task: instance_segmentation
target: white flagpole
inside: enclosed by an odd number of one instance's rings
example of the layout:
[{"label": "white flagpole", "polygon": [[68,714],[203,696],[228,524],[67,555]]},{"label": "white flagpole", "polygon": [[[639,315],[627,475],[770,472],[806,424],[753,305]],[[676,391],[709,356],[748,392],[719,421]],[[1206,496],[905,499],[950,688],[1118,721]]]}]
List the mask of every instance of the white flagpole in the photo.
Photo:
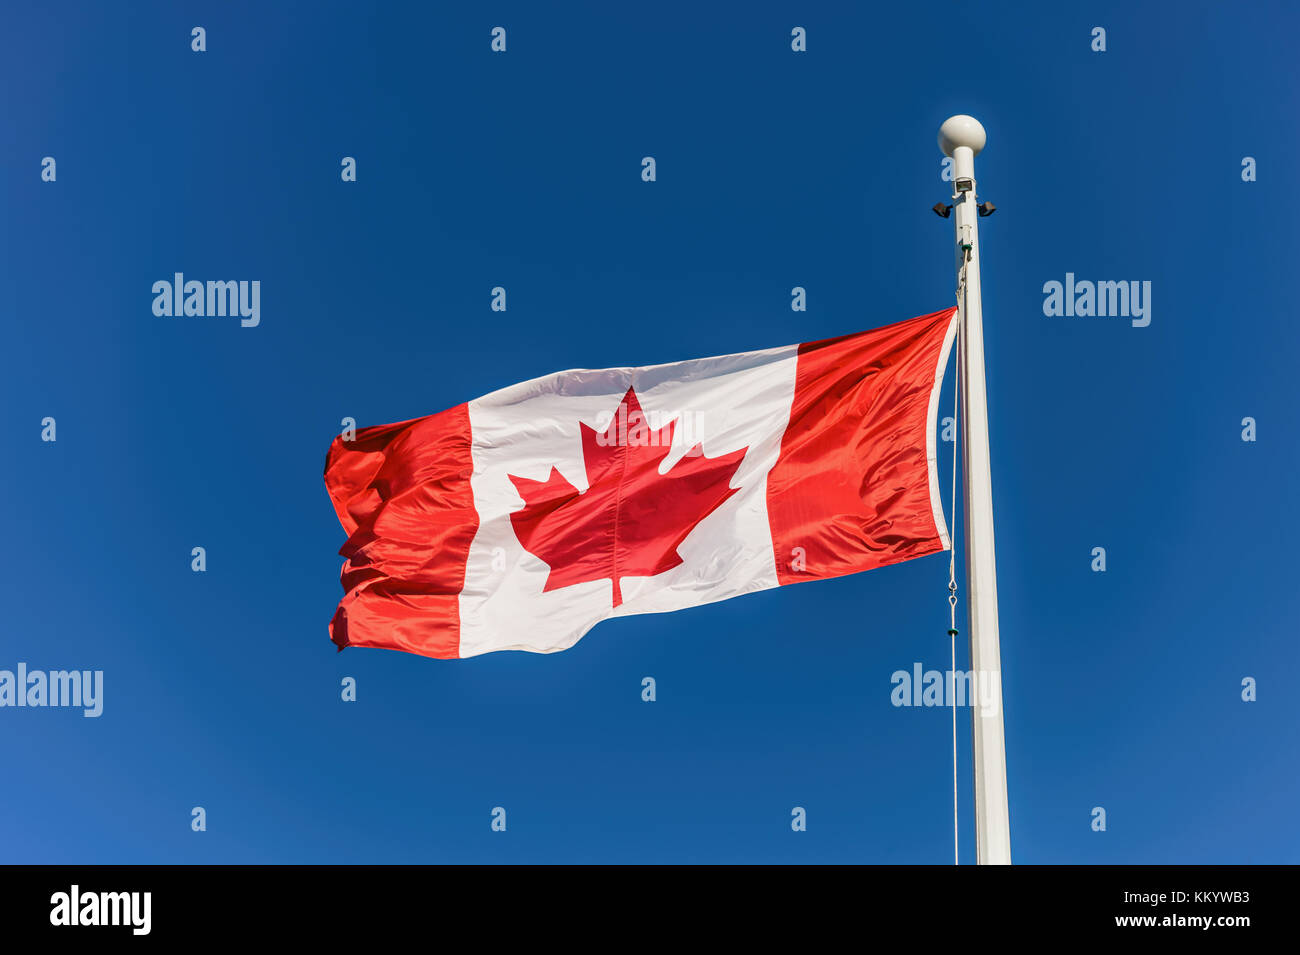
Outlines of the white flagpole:
[{"label": "white flagpole", "polygon": [[960,350],[962,398],[962,431],[966,581],[973,679],[969,691],[978,695],[972,703],[973,748],[977,858],[978,864],[1011,864],[1002,702],[993,519],[984,358],[974,157],[985,146],[986,136],[983,126],[971,116],[956,115],[943,122],[939,135],[940,149],[953,159],[953,210],[959,283],[964,273],[964,347]]}]

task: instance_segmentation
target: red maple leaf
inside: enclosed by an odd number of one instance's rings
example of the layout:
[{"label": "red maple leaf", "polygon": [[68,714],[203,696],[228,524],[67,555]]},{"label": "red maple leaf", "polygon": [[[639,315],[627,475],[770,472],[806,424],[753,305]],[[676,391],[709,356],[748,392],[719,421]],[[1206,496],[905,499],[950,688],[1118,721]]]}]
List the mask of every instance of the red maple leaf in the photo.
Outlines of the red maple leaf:
[{"label": "red maple leaf", "polygon": [[683,563],[676,549],[698,524],[737,491],[728,486],[748,448],[714,458],[705,457],[698,442],[668,473],[659,474],[660,465],[671,449],[677,419],[651,430],[633,389],[629,388],[607,429],[602,433],[580,422],[584,461],[589,487],[581,493],[553,466],[546,482],[508,475],[526,504],[510,516],[519,543],[551,568],[543,592],[590,581],[612,579],[613,607],[623,603],[620,578],[657,575]]}]

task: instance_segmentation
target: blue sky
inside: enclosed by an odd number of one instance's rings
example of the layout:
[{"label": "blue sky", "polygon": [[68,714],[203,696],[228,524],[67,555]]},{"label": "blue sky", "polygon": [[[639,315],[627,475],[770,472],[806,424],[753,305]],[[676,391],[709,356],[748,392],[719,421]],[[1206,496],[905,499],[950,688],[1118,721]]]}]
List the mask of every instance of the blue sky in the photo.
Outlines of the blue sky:
[{"label": "blue sky", "polygon": [[[835,336],[937,310],[953,303],[951,226],[927,210],[947,195],[934,134],[951,113],[977,115],[990,138],[977,163],[981,196],[999,207],[981,228],[1013,859],[1020,862],[1300,862],[1296,618],[1295,268],[1300,242],[1288,204],[1296,142],[1295,9],[1285,3],[1143,5],[749,4],[725,12],[696,4],[535,4],[135,3],[126,7],[54,2],[5,10],[0,76],[9,91],[0,157],[5,463],[0,476],[8,523],[0,668],[104,670],[104,712],[0,708],[0,862],[951,862],[950,711],[891,706],[892,672],[947,665],[946,555],[678,613],[606,621],[568,652],[441,661],[330,644],[343,536],[320,480],[324,454],[344,415],[364,425],[409,419],[559,368],[655,363]],[[151,284],[174,274],[261,281],[261,323],[153,316]],[[1152,282],[1152,323],[1044,316],[1043,284],[1077,278]],[[968,711],[960,722],[962,861],[973,860]],[[790,311],[794,285],[808,289],[808,312]],[[340,181],[341,157],[357,158],[357,182]],[[807,28],[807,53],[790,51],[792,27]],[[489,50],[492,27],[507,28],[507,52]],[[508,312],[488,309],[496,285],[508,289]],[[193,546],[207,548],[207,572],[190,572]],[[344,676],[358,680],[358,702],[339,700]],[[657,182],[641,181],[641,157],[657,158]],[[207,52],[190,51],[192,27],[206,27]],[[490,831],[494,806],[508,809],[507,832]],[[641,702],[642,677],[657,679],[658,701]],[[807,832],[790,830],[793,806],[807,808]],[[41,441],[43,417],[57,418],[57,442]],[[190,830],[193,806],[207,810],[207,832]],[[1242,678],[1257,679],[1258,701],[1241,701]],[[1089,569],[1095,546],[1107,548],[1106,573]],[[57,181],[40,181],[44,156],[56,158]],[[1257,159],[1258,181],[1241,181],[1245,156]],[[1094,806],[1107,809],[1107,831],[1091,831]],[[1257,419],[1258,440],[1241,440],[1243,417]],[[1093,27],[1107,29],[1106,52],[1091,50]]]}]

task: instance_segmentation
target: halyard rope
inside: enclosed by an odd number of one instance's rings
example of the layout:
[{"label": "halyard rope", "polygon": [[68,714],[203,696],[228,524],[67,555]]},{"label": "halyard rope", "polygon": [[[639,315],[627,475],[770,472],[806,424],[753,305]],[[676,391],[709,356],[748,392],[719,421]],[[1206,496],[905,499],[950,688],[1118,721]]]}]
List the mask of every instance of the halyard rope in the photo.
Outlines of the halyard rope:
[{"label": "halyard rope", "polygon": [[949,693],[952,718],[953,806],[954,842],[954,864],[959,866],[958,760],[957,740],[956,679],[956,658],[955,643],[958,633],[956,622],[957,586],[955,572],[955,539],[957,508],[958,420],[960,393],[960,374],[964,344],[964,324],[966,280],[966,265],[964,261],[959,274],[959,284],[956,293],[958,306],[957,351],[954,367],[953,455],[952,460],[951,504],[952,518],[949,524],[950,542],[950,575],[948,584],[950,612],[950,626],[949,630],[951,659]]}]

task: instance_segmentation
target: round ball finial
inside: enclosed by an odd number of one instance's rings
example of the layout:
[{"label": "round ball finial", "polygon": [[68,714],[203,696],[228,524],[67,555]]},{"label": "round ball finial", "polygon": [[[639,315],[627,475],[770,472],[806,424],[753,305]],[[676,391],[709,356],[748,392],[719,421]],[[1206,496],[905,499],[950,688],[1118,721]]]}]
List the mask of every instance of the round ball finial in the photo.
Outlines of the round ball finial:
[{"label": "round ball finial", "polygon": [[986,133],[979,121],[970,116],[962,114],[950,117],[941,126],[938,137],[939,146],[945,155],[952,156],[956,148],[963,146],[971,148],[973,154],[977,154],[984,148],[986,141]]}]

